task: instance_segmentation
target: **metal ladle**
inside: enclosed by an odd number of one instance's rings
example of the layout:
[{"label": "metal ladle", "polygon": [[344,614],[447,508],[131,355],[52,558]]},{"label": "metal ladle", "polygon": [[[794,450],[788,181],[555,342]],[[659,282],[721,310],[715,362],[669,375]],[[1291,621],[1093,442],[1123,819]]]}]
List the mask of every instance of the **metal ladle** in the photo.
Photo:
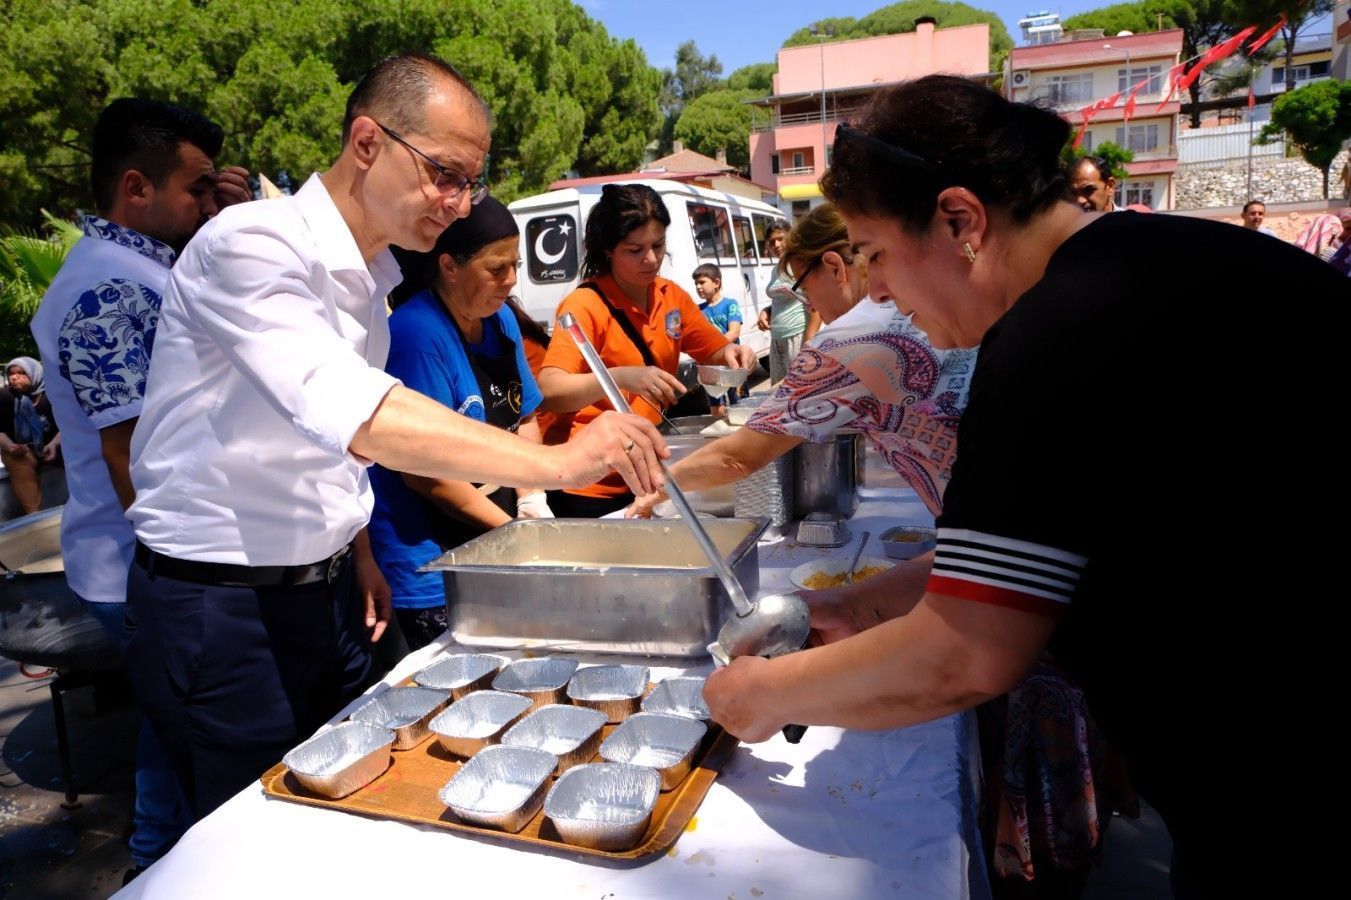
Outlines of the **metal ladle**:
[{"label": "metal ladle", "polygon": [[[753,604],[707,533],[663,460],[661,466],[666,479],[666,491],[726,590],[735,612],[720,630],[717,642],[708,648],[722,663],[742,655],[774,656],[800,649],[805,645],[810,629],[810,614],[802,598],[792,593],[766,595]],[[575,341],[612,406],[620,412],[631,413],[630,406],[587,337],[571,314],[564,314],[557,322]]]}]

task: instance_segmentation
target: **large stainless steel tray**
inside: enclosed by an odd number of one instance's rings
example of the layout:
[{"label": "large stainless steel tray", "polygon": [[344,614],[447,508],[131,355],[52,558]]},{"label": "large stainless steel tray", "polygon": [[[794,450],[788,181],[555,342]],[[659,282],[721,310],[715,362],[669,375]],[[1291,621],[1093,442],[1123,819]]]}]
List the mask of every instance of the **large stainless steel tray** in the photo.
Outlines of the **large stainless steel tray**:
[{"label": "large stainless steel tray", "polygon": [[[498,647],[545,647],[575,651],[686,657],[703,657],[731,609],[726,593],[683,522],[672,520],[543,519],[513,521],[444,554],[424,568],[444,572],[450,632],[464,645]],[[768,521],[759,518],[704,520],[705,527],[750,597],[759,587],[757,539]]]}]

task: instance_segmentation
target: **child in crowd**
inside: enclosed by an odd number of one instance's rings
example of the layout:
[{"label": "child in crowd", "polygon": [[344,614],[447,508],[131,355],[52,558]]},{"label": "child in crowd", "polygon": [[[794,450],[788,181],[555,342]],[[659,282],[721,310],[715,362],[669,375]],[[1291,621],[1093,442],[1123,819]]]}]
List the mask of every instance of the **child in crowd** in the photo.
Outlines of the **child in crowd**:
[{"label": "child in crowd", "polygon": [[[742,325],[742,316],[739,301],[721,296],[722,284],[721,273],[716,265],[704,264],[697,267],[692,275],[699,300],[699,307],[704,316],[732,342],[739,343],[739,335]],[[716,416],[725,414],[727,400],[735,401],[734,392],[729,392],[729,396],[712,398],[710,402],[710,412]]]}]

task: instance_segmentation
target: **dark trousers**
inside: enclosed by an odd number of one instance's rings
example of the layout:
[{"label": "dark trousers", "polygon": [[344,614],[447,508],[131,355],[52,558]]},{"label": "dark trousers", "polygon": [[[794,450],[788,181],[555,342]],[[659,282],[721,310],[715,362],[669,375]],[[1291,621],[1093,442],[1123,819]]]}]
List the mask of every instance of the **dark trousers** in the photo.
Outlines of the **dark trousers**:
[{"label": "dark trousers", "polygon": [[152,578],[135,562],[129,572],[125,630],[125,662],[136,699],[164,743],[194,815],[200,819],[245,788],[368,686],[372,666],[350,558],[341,576],[332,585],[321,582],[296,587],[254,588],[203,586],[158,575]]}]

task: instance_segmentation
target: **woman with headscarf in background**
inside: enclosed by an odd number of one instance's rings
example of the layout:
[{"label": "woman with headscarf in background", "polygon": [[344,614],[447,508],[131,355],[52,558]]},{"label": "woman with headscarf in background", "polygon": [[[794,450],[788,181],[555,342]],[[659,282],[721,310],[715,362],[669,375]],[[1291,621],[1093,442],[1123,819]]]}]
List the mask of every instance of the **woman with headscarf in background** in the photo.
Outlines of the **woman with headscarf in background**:
[{"label": "woman with headscarf in background", "polygon": [[31,357],[20,356],[6,364],[6,386],[0,390],[0,458],[10,476],[11,487],[24,515],[35,512],[42,507],[40,468],[56,461],[60,445],[60,438],[45,390],[42,364]]},{"label": "woman with headscarf in background", "polygon": [[[517,315],[508,304],[520,262],[517,224],[507,209],[490,195],[444,231],[429,254],[399,254],[406,278],[403,293],[413,292],[390,317],[391,346],[386,370],[410,387],[465,415],[539,442],[542,438],[534,414],[541,398],[529,365]],[[417,569],[443,552],[515,518],[553,517],[542,490],[504,488],[415,476],[375,466],[371,474],[376,499],[369,532],[376,561],[390,586],[396,616],[411,650],[424,646],[446,629],[444,585],[440,573],[419,573]]]}]

